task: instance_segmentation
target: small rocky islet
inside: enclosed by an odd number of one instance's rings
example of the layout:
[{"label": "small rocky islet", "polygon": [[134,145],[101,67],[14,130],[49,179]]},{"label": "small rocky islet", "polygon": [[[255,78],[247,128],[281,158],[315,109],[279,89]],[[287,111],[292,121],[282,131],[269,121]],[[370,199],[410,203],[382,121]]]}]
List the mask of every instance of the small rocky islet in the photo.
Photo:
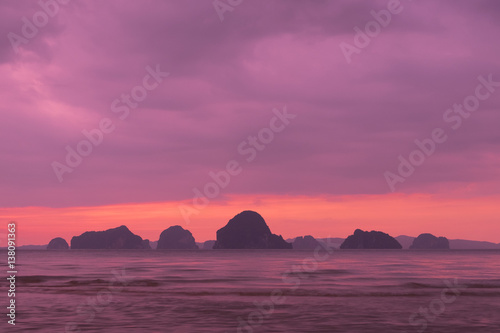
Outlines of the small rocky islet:
[{"label": "small rocky islet", "polygon": [[420,235],[414,239],[412,245],[408,248],[413,249],[450,249],[449,240],[445,237],[437,237],[429,233],[425,233]]}]

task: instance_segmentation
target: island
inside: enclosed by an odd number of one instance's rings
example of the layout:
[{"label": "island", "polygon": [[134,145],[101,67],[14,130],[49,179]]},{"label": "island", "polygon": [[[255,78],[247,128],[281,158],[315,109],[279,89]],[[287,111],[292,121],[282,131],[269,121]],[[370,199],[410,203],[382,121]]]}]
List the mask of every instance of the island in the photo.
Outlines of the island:
[{"label": "island", "polygon": [[306,236],[296,237],[292,244],[294,250],[313,250],[323,246],[312,236],[308,235]]},{"label": "island", "polygon": [[60,237],[55,237],[57,238],[52,239],[47,246],[47,250],[68,250],[69,248],[69,246],[66,240]]},{"label": "island", "polygon": [[158,250],[165,249],[175,250],[182,249],[199,249],[191,232],[182,228],[181,226],[175,225],[177,226],[172,226],[162,232],[159,239],[157,247]]},{"label": "island", "polygon": [[358,229],[356,229],[353,235],[351,235],[341,244],[340,249],[402,249],[401,245],[396,239],[385,233],[378,231],[365,231]]},{"label": "island", "polygon": [[443,237],[437,237],[429,233],[423,233],[413,240],[412,245],[408,248],[413,249],[450,249],[449,242],[447,238]]},{"label": "island", "polygon": [[141,237],[132,233],[125,225],[119,227],[102,231],[88,231],[78,236],[74,236],[71,240],[71,249],[150,249],[149,242],[144,242]]},{"label": "island", "polygon": [[284,240],[282,236],[272,234],[270,230],[262,216],[256,212],[252,211],[243,211],[235,216],[222,228],[217,231],[217,239],[213,249],[292,249],[292,245]]}]

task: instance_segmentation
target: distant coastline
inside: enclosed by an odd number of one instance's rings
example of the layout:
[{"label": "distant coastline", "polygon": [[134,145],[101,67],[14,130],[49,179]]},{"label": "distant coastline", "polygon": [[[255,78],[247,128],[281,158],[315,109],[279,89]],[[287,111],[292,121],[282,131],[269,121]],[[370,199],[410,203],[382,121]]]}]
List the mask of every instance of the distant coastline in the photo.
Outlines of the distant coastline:
[{"label": "distant coastline", "polygon": [[[78,236],[73,236],[69,245],[67,241],[61,237],[54,238],[48,244],[40,245],[28,245],[18,246],[16,250],[28,250],[123,249],[156,250],[187,250],[252,249],[268,249],[313,250],[319,247],[333,249],[379,249],[414,250],[500,250],[500,243],[460,239],[448,239],[442,235],[438,237],[428,233],[423,233],[416,237],[402,235],[393,237],[381,231],[364,231],[357,228],[353,234],[345,238],[316,238],[310,235],[299,236],[285,240],[281,235],[276,235],[272,233],[261,215],[256,212],[247,210],[236,215],[223,227],[216,232],[217,239],[203,242],[196,242],[190,231],[179,226],[171,226],[161,232],[158,240],[150,241],[132,233],[125,225],[102,231],[87,231]],[[7,246],[0,249],[6,250]]]},{"label": "distant coastline", "polygon": [[[500,243],[497,244],[492,242],[471,240],[457,239],[450,239],[450,250],[500,250]],[[46,251],[48,243],[43,245],[23,245],[16,248],[18,250],[41,250]],[[339,242],[339,246],[345,238],[337,238],[315,238],[317,241],[325,243],[338,243],[339,240],[343,240]],[[408,246],[405,247],[401,241],[402,238],[409,238],[413,239],[417,237],[402,235],[395,237],[403,246],[403,250],[409,250]],[[195,242],[203,252],[211,249],[202,248],[205,242]],[[154,245],[158,242],[154,241],[150,242],[152,249],[155,249]],[[292,242],[298,237],[285,239],[288,242]],[[0,250],[7,250],[7,247],[0,247]]]}]

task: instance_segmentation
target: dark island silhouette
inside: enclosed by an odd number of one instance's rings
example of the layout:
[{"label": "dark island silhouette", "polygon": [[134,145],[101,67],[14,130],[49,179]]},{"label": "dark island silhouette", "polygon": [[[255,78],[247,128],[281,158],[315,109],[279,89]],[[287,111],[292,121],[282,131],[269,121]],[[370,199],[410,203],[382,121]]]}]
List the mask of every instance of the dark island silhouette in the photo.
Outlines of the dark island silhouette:
[{"label": "dark island silhouette", "polygon": [[346,238],[315,238],[309,235],[284,240],[282,236],[272,234],[263,217],[255,211],[246,210],[236,215],[223,227],[217,231],[217,240],[210,240],[200,243],[196,243],[192,233],[178,225],[170,227],[162,232],[158,241],[150,241],[132,233],[125,225],[119,227],[102,231],[88,231],[71,239],[71,248],[63,238],[59,237],[52,239],[48,245],[23,245],[17,248],[23,250],[37,250],[94,249],[170,249],[174,250],[195,249],[209,250],[216,249],[280,249],[313,250],[319,246],[332,249],[437,249],[500,249],[500,244],[490,242],[455,239],[449,240],[445,237],[437,237],[429,233],[424,233],[416,237],[401,235],[394,238],[387,234],[380,231],[364,231],[357,228],[353,234]]},{"label": "dark island silhouette", "polygon": [[292,249],[292,244],[288,243],[280,236],[272,234],[263,217],[259,214],[253,211],[243,211],[231,219],[226,226],[217,231],[217,240],[212,249]]},{"label": "dark island silhouette", "polygon": [[423,233],[413,240],[412,246],[411,244],[409,249],[450,249],[449,242],[447,238],[443,237],[437,237],[429,233]]},{"label": "dark island silhouette", "polygon": [[92,231],[86,232],[79,236],[74,236],[71,240],[71,249],[150,249],[149,241],[143,239],[139,236],[134,234],[125,226],[121,226],[116,228],[103,231]]},{"label": "dark island silhouette", "polygon": [[340,249],[402,249],[401,245],[396,239],[385,233],[378,231],[365,231],[358,229],[356,229],[353,235],[350,236],[341,244]]},{"label": "dark island silhouette", "polygon": [[194,238],[189,230],[184,230],[181,226],[175,225],[177,226],[172,226],[162,232],[159,239],[157,249],[200,249],[196,243]]},{"label": "dark island silhouette", "polygon": [[[496,243],[484,241],[480,241],[459,239],[449,239],[449,248],[452,250],[483,250],[500,249],[500,243]],[[396,237],[396,238],[400,243],[403,247],[403,249],[409,249],[416,237],[414,237],[403,235],[401,235]]]},{"label": "dark island silhouette", "polygon": [[317,249],[317,248],[322,246],[313,236],[307,235],[308,236],[304,236],[296,237],[292,244],[294,250],[312,250]]},{"label": "dark island silhouette", "polygon": [[47,246],[47,250],[68,250],[69,248],[69,247],[68,243],[64,239],[60,237],[55,237],[57,238],[52,239]]}]

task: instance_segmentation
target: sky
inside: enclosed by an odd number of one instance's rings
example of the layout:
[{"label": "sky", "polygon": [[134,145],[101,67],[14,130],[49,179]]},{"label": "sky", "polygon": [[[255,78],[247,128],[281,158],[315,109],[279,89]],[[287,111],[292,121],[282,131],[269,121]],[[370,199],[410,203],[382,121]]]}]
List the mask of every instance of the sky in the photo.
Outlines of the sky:
[{"label": "sky", "polygon": [[357,228],[416,236],[427,231],[439,236],[500,242],[500,135],[498,130],[500,98],[500,4],[497,0],[305,1],[282,0],[228,1],[45,1],[45,9],[36,1],[0,1],[0,178],[0,220],[17,222],[18,244],[47,244],[53,237],[62,236],[67,240],[88,230],[103,230],[125,224],[140,237],[157,240],[161,231],[175,224],[191,230],[197,241],[214,240],[216,231],[243,209],[260,212],[273,232],[287,238],[310,234],[316,237],[346,237]]}]

